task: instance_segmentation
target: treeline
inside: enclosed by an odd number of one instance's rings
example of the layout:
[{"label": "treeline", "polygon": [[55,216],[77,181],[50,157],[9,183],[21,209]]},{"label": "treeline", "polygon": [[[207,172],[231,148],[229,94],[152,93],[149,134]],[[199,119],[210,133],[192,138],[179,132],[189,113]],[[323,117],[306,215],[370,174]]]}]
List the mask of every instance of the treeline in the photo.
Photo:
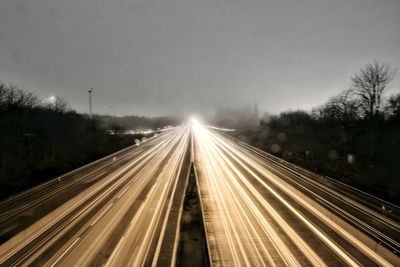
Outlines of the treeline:
[{"label": "treeline", "polygon": [[389,85],[395,76],[394,70],[388,65],[376,61],[367,65],[352,77],[350,87],[329,99],[326,103],[314,109],[310,112],[302,111],[288,111],[275,116],[269,116],[261,120],[259,128],[236,132],[241,139],[285,159],[308,168],[322,174],[332,177],[400,205],[400,94],[385,97]]},{"label": "treeline", "polygon": [[134,144],[136,136],[122,135],[110,135],[103,122],[97,116],[90,120],[88,116],[73,111],[63,99],[56,97],[42,100],[33,93],[4,83],[0,83],[0,199],[16,193],[82,165],[130,145]]},{"label": "treeline", "polygon": [[104,128],[112,130],[115,132],[120,132],[126,130],[143,130],[154,129],[152,130],[160,129],[167,126],[174,126],[179,124],[182,120],[181,118],[177,117],[166,116],[162,117],[155,117],[151,118],[143,116],[121,116],[121,117],[105,115],[97,115],[93,117],[98,120]]}]

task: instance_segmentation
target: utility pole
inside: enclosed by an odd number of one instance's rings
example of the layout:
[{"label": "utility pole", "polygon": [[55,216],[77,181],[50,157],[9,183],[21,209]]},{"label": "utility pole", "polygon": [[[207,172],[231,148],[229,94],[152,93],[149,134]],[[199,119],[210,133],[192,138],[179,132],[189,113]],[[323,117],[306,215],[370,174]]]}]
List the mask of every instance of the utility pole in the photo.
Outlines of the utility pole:
[{"label": "utility pole", "polygon": [[89,97],[89,115],[91,121],[92,119],[92,102],[91,93],[95,90],[92,88],[88,91]]}]

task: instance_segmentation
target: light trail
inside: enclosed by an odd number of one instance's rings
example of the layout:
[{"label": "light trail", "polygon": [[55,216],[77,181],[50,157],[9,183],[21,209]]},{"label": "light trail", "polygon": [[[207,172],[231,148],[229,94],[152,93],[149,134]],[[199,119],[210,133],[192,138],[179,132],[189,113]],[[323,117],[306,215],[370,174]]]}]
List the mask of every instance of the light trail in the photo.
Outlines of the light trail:
[{"label": "light trail", "polygon": [[[149,150],[136,159],[117,171],[110,174],[109,179],[105,179],[91,188],[83,194],[81,194],[79,199],[75,198],[70,201],[73,203],[66,203],[67,208],[61,207],[60,210],[60,214],[58,217],[49,219],[44,218],[45,222],[44,226],[39,223],[39,227],[32,226],[31,228],[38,228],[37,232],[32,230],[32,234],[25,238],[15,246],[4,254],[0,253],[0,262],[2,261],[3,257],[6,258],[14,254],[43,234],[53,226],[57,222],[63,220],[70,214],[72,214],[72,219],[77,218],[83,212],[75,210],[81,207],[85,211],[94,206],[97,202],[111,193],[115,189],[130,177],[131,175],[147,162],[141,160],[150,160],[149,155],[159,150],[171,137],[169,138],[160,143]],[[33,245],[42,250],[45,248],[41,244],[49,244],[49,242],[51,235],[47,234],[43,240]],[[53,231],[53,235],[57,235],[58,232],[65,232],[65,229],[59,227],[59,231]],[[96,196],[97,192],[101,192],[100,196]],[[2,245],[1,248],[4,249],[5,245]],[[33,253],[34,249],[31,249],[31,253]],[[91,201],[91,203],[86,203],[87,201]],[[102,190],[106,190],[103,193]],[[94,199],[90,198],[94,197]]]},{"label": "light trail", "polygon": [[[130,147],[10,198],[0,204],[0,235],[15,227],[24,228],[17,222],[24,214],[37,211],[43,215],[39,220],[0,246],[0,266],[165,266],[169,261],[171,266],[177,262],[180,219],[185,190],[188,180],[189,163],[193,162],[211,266],[400,266],[399,247],[400,226],[395,213],[388,218],[373,207],[380,202],[367,195],[373,204],[367,206],[356,200],[366,197],[360,192],[339,184],[336,191],[335,182],[324,183],[326,179],[288,163],[224,135],[216,128],[206,128],[193,119],[190,126],[177,127],[148,140],[140,146]],[[69,198],[64,203],[56,201],[59,194]],[[395,206],[385,203],[390,208],[397,211]],[[52,208],[45,213],[47,204]]]},{"label": "light trail", "polygon": [[[168,217],[172,206],[183,199],[184,191],[175,190],[178,184],[185,183],[183,178],[187,177],[187,173],[181,173],[183,164],[189,164],[188,146],[190,134],[190,127],[177,127],[142,145],[138,148],[127,150],[123,153],[118,153],[118,157],[112,156],[94,165],[79,176],[80,171],[76,172],[76,181],[81,181],[83,185],[87,179],[93,179],[95,183],[41,219],[38,223],[34,224],[0,247],[0,265],[15,266],[25,265],[74,266],[102,265],[108,262],[125,262],[131,265],[140,265],[149,260],[156,261],[155,257],[166,256],[163,252],[156,252],[156,248],[163,243],[163,233],[167,227],[178,227],[173,225],[166,225],[165,221]],[[36,191],[45,194],[39,198],[46,198],[46,194],[51,192],[51,183],[47,183],[46,190]],[[106,170],[105,176],[97,179],[95,175]],[[141,248],[133,253],[129,251],[132,246]],[[110,163],[119,167],[110,168]],[[54,183],[53,187],[57,189],[58,184]],[[69,188],[66,182],[65,189]]]},{"label": "light trail", "polygon": [[[198,175],[199,190],[205,210],[204,215],[206,231],[210,246],[209,250],[212,264],[216,266],[245,265],[273,265],[271,259],[278,265],[296,266],[303,265],[323,266],[340,265],[356,266],[365,265],[396,266],[400,263],[398,256],[382,247],[377,252],[376,247],[381,245],[361,233],[361,229],[351,227],[343,221],[342,216],[346,215],[355,221],[355,215],[349,215],[344,209],[336,209],[336,214],[322,206],[304,193],[303,185],[295,182],[295,176],[287,177],[288,174],[281,172],[273,165],[244,146],[238,144],[216,132],[196,123],[192,127],[194,133],[195,165]],[[314,192],[314,186],[307,193],[324,200],[325,195],[321,196]],[[319,185],[318,189],[333,195],[333,190]],[[367,211],[367,207],[352,201],[361,211]],[[304,181],[310,178],[300,176]],[[246,225],[250,220],[252,225]],[[274,174],[271,169],[280,175]],[[313,184],[319,183],[313,180]],[[291,181],[290,185],[286,180]],[[270,242],[266,243],[267,238]]]}]

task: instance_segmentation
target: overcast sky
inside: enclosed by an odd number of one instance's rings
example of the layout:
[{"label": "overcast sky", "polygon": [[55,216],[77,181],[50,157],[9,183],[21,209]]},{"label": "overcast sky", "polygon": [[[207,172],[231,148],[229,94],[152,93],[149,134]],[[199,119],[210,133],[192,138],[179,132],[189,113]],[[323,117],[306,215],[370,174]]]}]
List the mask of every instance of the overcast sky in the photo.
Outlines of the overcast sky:
[{"label": "overcast sky", "polygon": [[[95,113],[112,113],[110,106],[117,106],[117,114],[158,115],[211,113],[218,107],[241,106],[258,101],[259,110],[274,113],[288,109],[310,108],[323,103],[332,95],[349,86],[351,75],[374,58],[400,68],[400,0],[179,0],[0,0],[0,80],[18,85],[33,91],[43,98],[55,95],[65,98],[73,108],[81,112],[88,112],[87,90],[94,86],[93,102]],[[391,93],[400,92],[400,72],[391,86]]]}]

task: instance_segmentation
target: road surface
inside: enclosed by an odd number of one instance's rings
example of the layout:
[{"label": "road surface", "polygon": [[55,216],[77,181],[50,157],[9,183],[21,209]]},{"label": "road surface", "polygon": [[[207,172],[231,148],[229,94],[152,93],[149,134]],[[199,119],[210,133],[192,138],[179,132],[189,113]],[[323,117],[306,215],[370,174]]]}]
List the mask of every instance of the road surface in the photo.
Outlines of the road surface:
[{"label": "road surface", "polygon": [[[0,248],[0,265],[7,266],[36,265],[34,266],[86,266],[90,265],[121,266],[157,265],[159,257],[166,257],[165,252],[161,255],[160,251],[162,246],[176,247],[177,240],[167,238],[164,234],[171,225],[167,223],[176,219],[169,216],[176,203],[181,203],[184,192],[182,184],[187,174],[182,172],[189,163],[188,153],[190,134],[190,127],[178,127],[143,145],[144,149],[133,149],[107,159],[74,174],[74,178],[58,185],[56,181],[35,189],[33,195],[36,203],[40,203],[43,199],[49,199],[60,190],[67,190],[80,183],[88,183],[92,180],[97,181],[89,187],[5,243]],[[22,205],[17,205],[22,196],[15,196],[17,200],[9,198],[8,203],[17,203],[15,207],[1,214],[4,218],[18,214],[28,206],[34,206],[39,204],[26,202]],[[170,244],[163,244],[164,240],[168,240]]]},{"label": "road surface", "polygon": [[10,198],[0,203],[0,236],[3,242],[0,248],[0,266],[172,266],[176,263],[183,203],[191,161],[194,170],[198,193],[208,252],[211,266],[400,266],[400,241],[399,208],[355,189],[302,169],[212,129],[193,122],[191,126],[180,126],[150,139],[138,146],[133,146],[104,158]]},{"label": "road surface", "polygon": [[[398,253],[400,237],[400,227],[399,223],[349,198],[338,190],[336,191],[313,177],[267,154],[245,145],[196,123],[193,128],[195,164],[204,216],[204,222],[212,266],[356,266],[399,266],[400,259],[394,252]],[[355,194],[361,194],[353,190]]]}]

